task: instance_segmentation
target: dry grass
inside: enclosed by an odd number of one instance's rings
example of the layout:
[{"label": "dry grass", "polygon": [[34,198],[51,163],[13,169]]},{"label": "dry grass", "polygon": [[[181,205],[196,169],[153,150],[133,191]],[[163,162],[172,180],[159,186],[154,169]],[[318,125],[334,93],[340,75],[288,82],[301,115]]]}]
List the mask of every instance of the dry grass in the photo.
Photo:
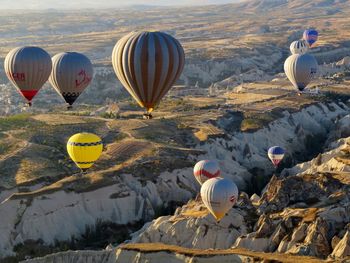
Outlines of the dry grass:
[{"label": "dry grass", "polygon": [[[159,243],[137,243],[135,244],[126,244],[119,246],[120,249],[129,250],[145,253],[151,253],[164,252],[180,254],[187,256],[194,257],[209,257],[221,255],[236,255],[249,257],[261,260],[271,260],[280,262],[291,263],[299,262],[310,263],[314,263],[327,262],[323,260],[312,257],[302,256],[297,256],[286,254],[274,253],[270,253],[256,252],[245,249],[240,248],[236,248],[221,250],[208,249],[206,250],[192,249]],[[326,261],[329,262],[333,261]]]},{"label": "dry grass", "polygon": [[117,143],[109,144],[105,153],[106,154],[112,156],[119,156],[123,157],[123,159],[142,152],[143,151],[148,148],[152,148],[153,147],[152,143],[144,141],[137,141],[128,139]]},{"label": "dry grass", "polygon": [[[264,51],[268,54],[275,52],[266,43],[270,45],[285,45],[291,33],[300,32],[304,28],[315,25],[321,33],[318,45],[337,45],[350,37],[349,28],[349,6],[338,4],[343,11],[327,15],[326,21],[324,10],[313,7],[315,13],[311,20],[299,10],[292,10],[287,8],[295,8],[294,1],[286,8],[272,9],[268,13],[260,12],[253,7],[249,7],[243,10],[234,5],[230,6],[218,6],[168,9],[140,10],[130,9],[121,11],[117,10],[107,10],[91,11],[52,12],[32,13],[17,11],[20,21],[13,18],[14,14],[1,14],[0,32],[3,36],[0,51],[0,57],[4,57],[9,50],[20,43],[24,45],[29,44],[42,46],[48,50],[52,55],[63,50],[73,50],[85,53],[94,59],[95,63],[110,65],[110,55],[112,47],[118,39],[132,30],[139,30],[152,29],[176,32],[176,37],[180,39],[186,50],[186,55],[191,58],[196,57],[221,59],[234,58],[239,55],[245,57],[255,54],[255,47],[266,47]],[[267,25],[271,28],[271,32],[260,32],[261,25]],[[133,23],[128,25],[125,21],[131,17],[133,18]],[[155,26],[154,21],[163,21]],[[25,31],[22,24],[26,24]]]},{"label": "dry grass", "polygon": [[[3,176],[0,181],[2,186],[10,187],[28,182],[34,182],[40,178],[49,178],[51,183],[77,171],[67,155],[65,149],[65,142],[71,134],[86,130],[97,133],[103,138],[108,135],[107,149],[91,171],[102,171],[126,169],[131,173],[135,172],[135,162],[147,158],[153,158],[155,163],[168,164],[168,167],[175,167],[170,162],[169,156],[181,156],[180,159],[190,154],[199,154],[199,152],[191,151],[191,147],[201,141],[205,141],[212,137],[218,137],[225,136],[226,132],[214,125],[225,114],[225,110],[220,110],[210,107],[218,105],[223,108],[233,110],[242,111],[244,116],[242,123],[237,123],[237,130],[251,132],[266,126],[272,121],[281,117],[282,110],[294,111],[316,102],[320,97],[303,96],[299,97],[287,90],[279,89],[279,84],[271,87],[268,83],[256,83],[248,85],[249,93],[240,94],[226,93],[224,98],[190,97],[169,104],[169,109],[165,106],[161,113],[156,113],[167,117],[164,119],[156,117],[152,120],[144,120],[132,117],[127,119],[109,120],[92,117],[86,117],[63,114],[20,115],[9,118],[1,118],[0,125],[13,135],[11,139],[5,133],[0,139],[0,148],[3,144],[3,151],[0,155],[0,159],[10,160],[4,165],[0,165],[0,170]],[[151,165],[148,169],[152,173],[158,173],[160,168],[153,169]],[[341,162],[348,163],[348,158],[344,156],[339,156]],[[344,91],[345,87],[341,84],[333,88]],[[61,189],[60,185],[49,186],[49,189]],[[30,147],[20,147],[30,141]],[[14,147],[6,147],[9,140]],[[26,149],[26,155],[21,152],[22,148]],[[21,132],[20,136],[16,133],[19,128]],[[241,104],[245,101],[243,95],[249,103]],[[184,160],[180,160],[182,164],[188,164]],[[183,110],[190,106],[191,110]],[[43,152],[51,153],[43,156]],[[59,159],[54,155],[60,154]],[[100,181],[98,185],[105,185]],[[177,109],[179,103],[181,110]],[[14,164],[17,168],[12,170]],[[237,101],[233,99],[237,95]]]},{"label": "dry grass", "polygon": [[223,136],[224,134],[224,132],[220,129],[211,124],[207,124],[204,126],[200,126],[196,128],[199,128],[199,131],[195,132],[194,134],[197,139],[201,141],[206,141],[209,137],[218,136]]},{"label": "dry grass", "polygon": [[209,211],[207,210],[203,210],[199,211],[186,211],[181,214],[182,216],[194,218],[200,218],[205,216],[208,215]]},{"label": "dry grass", "polygon": [[112,130],[117,129],[119,129],[124,132],[128,132],[128,131],[142,128],[147,127],[148,127],[148,125],[146,121],[135,119],[129,119],[127,120],[115,120],[111,121],[108,123],[108,127]]},{"label": "dry grass", "polygon": [[186,97],[185,103],[189,104],[196,108],[205,108],[214,107],[218,105],[223,105],[226,101],[226,99],[222,98],[218,98],[212,97],[214,98],[202,97],[188,97],[187,99]]},{"label": "dry grass", "polygon": [[32,117],[32,118],[38,121],[44,122],[45,123],[49,125],[62,125],[79,124],[83,124],[87,123],[88,119],[89,118],[75,116],[64,114],[40,114],[38,115]]},{"label": "dry grass", "polygon": [[102,173],[92,173],[83,175],[78,173],[64,178],[52,184],[43,187],[37,190],[29,192],[15,193],[11,195],[8,199],[21,199],[34,198],[46,194],[50,194],[62,190],[70,190],[74,189],[76,192],[91,191],[112,184],[113,180],[104,174]]},{"label": "dry grass", "polygon": [[275,98],[279,95],[277,95],[257,94],[252,92],[242,93],[235,93],[231,92],[233,93],[227,93],[225,94],[231,103],[238,105],[250,103],[255,103],[260,102],[271,99]]},{"label": "dry grass", "polygon": [[208,215],[209,213],[208,209],[205,207],[201,200],[201,198],[199,194],[196,199],[197,200],[191,200],[185,205],[187,206],[182,207],[182,210],[180,214],[171,218],[170,220],[174,222],[177,221],[183,220],[185,218],[189,217],[193,218],[198,218],[203,217]]}]

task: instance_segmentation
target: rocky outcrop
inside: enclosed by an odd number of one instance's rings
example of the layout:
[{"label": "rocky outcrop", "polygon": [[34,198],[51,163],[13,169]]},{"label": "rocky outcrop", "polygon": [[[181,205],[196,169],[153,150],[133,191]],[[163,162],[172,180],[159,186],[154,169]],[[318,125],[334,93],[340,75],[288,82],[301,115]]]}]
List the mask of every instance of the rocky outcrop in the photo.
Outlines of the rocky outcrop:
[{"label": "rocky outcrop", "polygon": [[346,154],[347,149],[350,142],[346,137],[345,139],[340,139],[330,145],[332,147],[336,147],[322,154],[320,154],[314,159],[308,162],[296,165],[296,166],[290,169],[285,169],[282,174],[286,176],[288,175],[305,174],[309,174],[316,173],[320,171],[328,171],[330,172],[335,171],[350,172],[350,168],[347,162],[342,159],[342,156]]},{"label": "rocky outcrop", "polygon": [[[89,192],[81,193],[60,191],[29,198],[7,199],[1,204],[0,209],[3,224],[0,225],[0,247],[1,255],[12,255],[12,249],[14,245],[19,244],[27,240],[41,240],[48,245],[52,244],[56,241],[70,240],[72,236],[78,237],[86,232],[86,227],[94,227],[97,222],[111,222],[122,225],[131,224],[141,220],[151,220],[155,215],[155,211],[163,205],[165,200],[172,201],[184,202],[192,197],[192,193],[174,185],[183,184],[196,189],[197,184],[192,177],[192,169],[176,170],[171,173],[165,172],[159,178],[159,187],[150,181],[143,185],[134,177],[126,174],[118,176],[118,183]],[[166,189],[173,189],[171,192]]]},{"label": "rocky outcrop", "polygon": [[[154,181],[140,182],[137,177],[125,174],[115,176],[118,180],[113,185],[82,193],[60,191],[33,196],[33,198],[4,199],[0,207],[0,213],[4,215],[2,221],[6,223],[0,225],[0,250],[3,256],[12,255],[14,246],[28,240],[42,240],[47,245],[53,244],[54,240],[63,241],[70,240],[71,236],[79,237],[85,232],[87,226],[94,226],[98,221],[111,222],[122,225],[131,224],[141,220],[151,220],[159,210],[171,203],[185,203],[198,193],[199,186],[193,177],[191,167],[177,170],[162,172]],[[178,210],[178,214],[185,215],[182,219],[169,217],[161,218],[144,227],[142,231],[132,237],[135,242],[161,242],[199,248],[227,248],[239,241],[242,247],[251,248],[256,245],[249,244],[254,241],[261,250],[270,251],[277,249],[279,239],[286,242],[282,237],[285,231],[289,236],[294,234],[288,230],[298,226],[298,220],[284,217],[271,221],[279,230],[273,234],[264,231],[269,227],[269,222],[263,222],[254,227],[257,213],[283,213],[286,207],[302,209],[311,204],[342,199],[346,194],[341,191],[342,183],[331,174],[324,173],[316,175],[316,179],[310,175],[292,176],[285,178],[274,178],[264,195],[252,203],[247,196],[241,196],[241,203],[250,209],[239,207],[230,211],[230,215],[217,226],[210,215],[198,216],[187,215],[185,211]],[[213,138],[196,148],[208,152],[198,158],[217,159],[221,165],[224,176],[232,179],[239,185],[241,190],[257,179],[252,176],[252,170],[260,169],[260,174],[266,177],[274,170],[266,156],[268,146],[277,144],[286,148],[289,153],[305,150],[305,142],[310,136],[318,134],[322,136],[328,133],[334,125],[334,121],[347,113],[349,109],[344,103],[327,105],[314,105],[292,114],[284,111],[284,117],[273,122],[263,129],[250,133],[235,132],[227,135],[228,138]],[[344,150],[331,150],[336,155]],[[339,142],[342,148],[346,140]],[[267,244],[273,238],[273,245]],[[181,237],[178,233],[184,233],[185,237]],[[245,157],[242,152],[249,152]],[[322,161],[327,159],[322,155]]]},{"label": "rocky outcrop", "polygon": [[[191,202],[177,211],[174,215],[158,219],[147,225],[133,236],[132,243],[157,242],[168,244],[205,249],[209,247],[216,248],[225,248],[229,246],[264,252],[275,252],[322,258],[332,257],[336,259],[348,257],[349,230],[344,231],[350,221],[350,185],[349,174],[343,170],[348,167],[349,162],[350,138],[343,138],[329,145],[337,147],[317,156],[314,160],[301,165],[309,164],[309,171],[314,171],[314,166],[323,167],[315,172],[310,172],[305,171],[295,175],[274,176],[270,181],[261,197],[254,195],[250,199],[242,193],[237,206],[229,212],[222,222],[216,224],[201,205]],[[342,158],[345,166],[336,166],[331,173],[326,164],[330,158]],[[232,233],[234,222],[240,228]],[[199,236],[202,242],[197,242]],[[230,241],[225,243],[223,240]]]},{"label": "rocky outcrop", "polygon": [[[304,172],[300,174],[283,178],[273,177],[264,193],[257,203],[257,212],[261,215],[255,227],[256,231],[245,236],[238,238],[235,246],[248,248],[254,250],[269,252],[276,251],[280,253],[314,256],[321,258],[325,258],[330,255],[334,258],[340,258],[348,256],[347,251],[348,235],[342,234],[346,226],[350,220],[349,200],[350,186],[347,178],[348,174],[343,172],[341,168],[339,171],[335,170],[331,173],[319,171],[318,173],[311,173]],[[343,141],[339,148],[349,150],[349,137]],[[334,158],[338,157],[343,154],[335,149]],[[338,238],[344,235],[343,240]],[[272,234],[270,229],[275,229]]]},{"label": "rocky outcrop", "polygon": [[[313,145],[321,143],[322,138],[326,139],[335,126],[335,121],[339,122],[340,119],[349,113],[349,107],[343,103],[336,104],[332,103],[330,104],[318,104],[307,107],[298,112],[292,114],[287,111],[283,111],[284,117],[280,118],[261,129],[255,132],[248,133],[236,132],[228,132],[227,137],[211,139],[206,144],[197,146],[197,148],[206,151],[207,154],[200,156],[201,159],[217,159],[220,163],[222,172],[225,176],[234,180],[241,190],[253,192],[260,190],[261,185],[265,185],[268,181],[267,179],[275,170],[268,159],[266,153],[267,149],[273,145],[278,145],[286,149],[287,153],[286,159],[290,162],[298,162],[293,156],[300,156],[297,158],[306,158],[314,150]],[[232,123],[221,121],[222,125],[232,125]],[[219,128],[230,131],[229,127],[223,126]]]},{"label": "rocky outcrop", "polygon": [[240,263],[243,261],[239,255],[224,255],[192,256],[180,253],[170,253],[166,251],[164,252],[143,253],[138,251],[118,249],[117,252],[117,258],[116,263],[133,262],[137,263],[148,262],[156,262],[179,263],[189,263],[193,262],[204,263],[216,262],[229,263]]},{"label": "rocky outcrop", "polygon": [[116,259],[116,254],[114,250],[108,251],[73,251],[63,252],[57,253],[43,257],[34,259],[29,259],[21,262],[34,263],[44,263],[48,262],[63,263],[115,263],[117,258]]},{"label": "rocky outcrop", "polygon": [[117,248],[117,262],[162,262],[191,263],[196,262],[201,263],[228,262],[232,263],[233,262],[247,263],[254,262],[285,262],[287,263],[302,262],[316,263],[323,262],[316,258],[294,255],[286,255],[274,253],[263,253],[251,251],[245,249],[235,248],[223,250],[214,250],[210,249],[206,250],[186,249],[180,247],[161,244],[159,243],[151,243],[149,244],[132,244],[122,245]]},{"label": "rocky outcrop", "polygon": [[[174,216],[167,216],[161,217],[144,226],[141,230],[133,234],[133,238],[131,242],[136,243],[142,243],[157,242],[167,244],[174,244],[182,247],[206,249],[211,248],[222,248],[220,249],[230,248],[237,238],[243,234],[246,234],[249,230],[249,223],[247,217],[247,212],[237,209],[232,209],[225,218],[218,223],[215,220],[200,201],[190,201],[187,205],[177,209]],[[182,236],[177,234],[182,232]]]},{"label": "rocky outcrop", "polygon": [[[334,247],[333,251],[330,257],[333,258],[345,258],[350,256],[350,233],[348,228],[343,238],[340,241],[339,237],[337,241],[334,241],[338,243],[334,246]],[[335,237],[337,237],[336,235]]]}]

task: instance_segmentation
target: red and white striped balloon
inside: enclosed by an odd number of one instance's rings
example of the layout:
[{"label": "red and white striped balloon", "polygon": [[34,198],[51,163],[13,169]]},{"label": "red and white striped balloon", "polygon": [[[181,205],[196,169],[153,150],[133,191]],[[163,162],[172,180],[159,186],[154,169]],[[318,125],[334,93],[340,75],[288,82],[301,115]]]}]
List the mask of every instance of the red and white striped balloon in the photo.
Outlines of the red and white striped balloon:
[{"label": "red and white striped balloon", "polygon": [[209,179],[219,177],[220,175],[220,170],[219,166],[217,162],[212,160],[201,160],[195,165],[194,170],[194,175],[196,179],[201,185],[206,181]]}]

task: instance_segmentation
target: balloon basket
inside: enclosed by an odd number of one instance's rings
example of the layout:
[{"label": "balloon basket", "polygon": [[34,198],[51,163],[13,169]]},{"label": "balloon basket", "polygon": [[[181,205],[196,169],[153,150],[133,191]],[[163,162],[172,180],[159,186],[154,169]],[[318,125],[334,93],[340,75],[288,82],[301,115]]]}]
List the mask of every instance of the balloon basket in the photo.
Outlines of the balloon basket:
[{"label": "balloon basket", "polygon": [[143,116],[144,119],[152,119],[153,117],[151,113],[144,113]]},{"label": "balloon basket", "polygon": [[67,110],[72,110],[73,108],[73,106],[72,105],[68,105],[67,108]]}]

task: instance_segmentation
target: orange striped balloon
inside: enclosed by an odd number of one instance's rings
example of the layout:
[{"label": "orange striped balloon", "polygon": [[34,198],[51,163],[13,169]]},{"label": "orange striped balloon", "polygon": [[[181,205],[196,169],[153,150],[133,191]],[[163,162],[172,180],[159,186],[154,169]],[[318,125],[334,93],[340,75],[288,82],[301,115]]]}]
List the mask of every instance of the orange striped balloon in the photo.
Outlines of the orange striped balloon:
[{"label": "orange striped balloon", "polygon": [[112,58],[113,66],[117,76],[123,85],[140,106],[145,108],[150,113],[158,105],[160,101],[180,76],[184,67],[185,57],[184,51],[180,43],[174,37],[162,32],[132,32],[118,41],[113,51]]}]

